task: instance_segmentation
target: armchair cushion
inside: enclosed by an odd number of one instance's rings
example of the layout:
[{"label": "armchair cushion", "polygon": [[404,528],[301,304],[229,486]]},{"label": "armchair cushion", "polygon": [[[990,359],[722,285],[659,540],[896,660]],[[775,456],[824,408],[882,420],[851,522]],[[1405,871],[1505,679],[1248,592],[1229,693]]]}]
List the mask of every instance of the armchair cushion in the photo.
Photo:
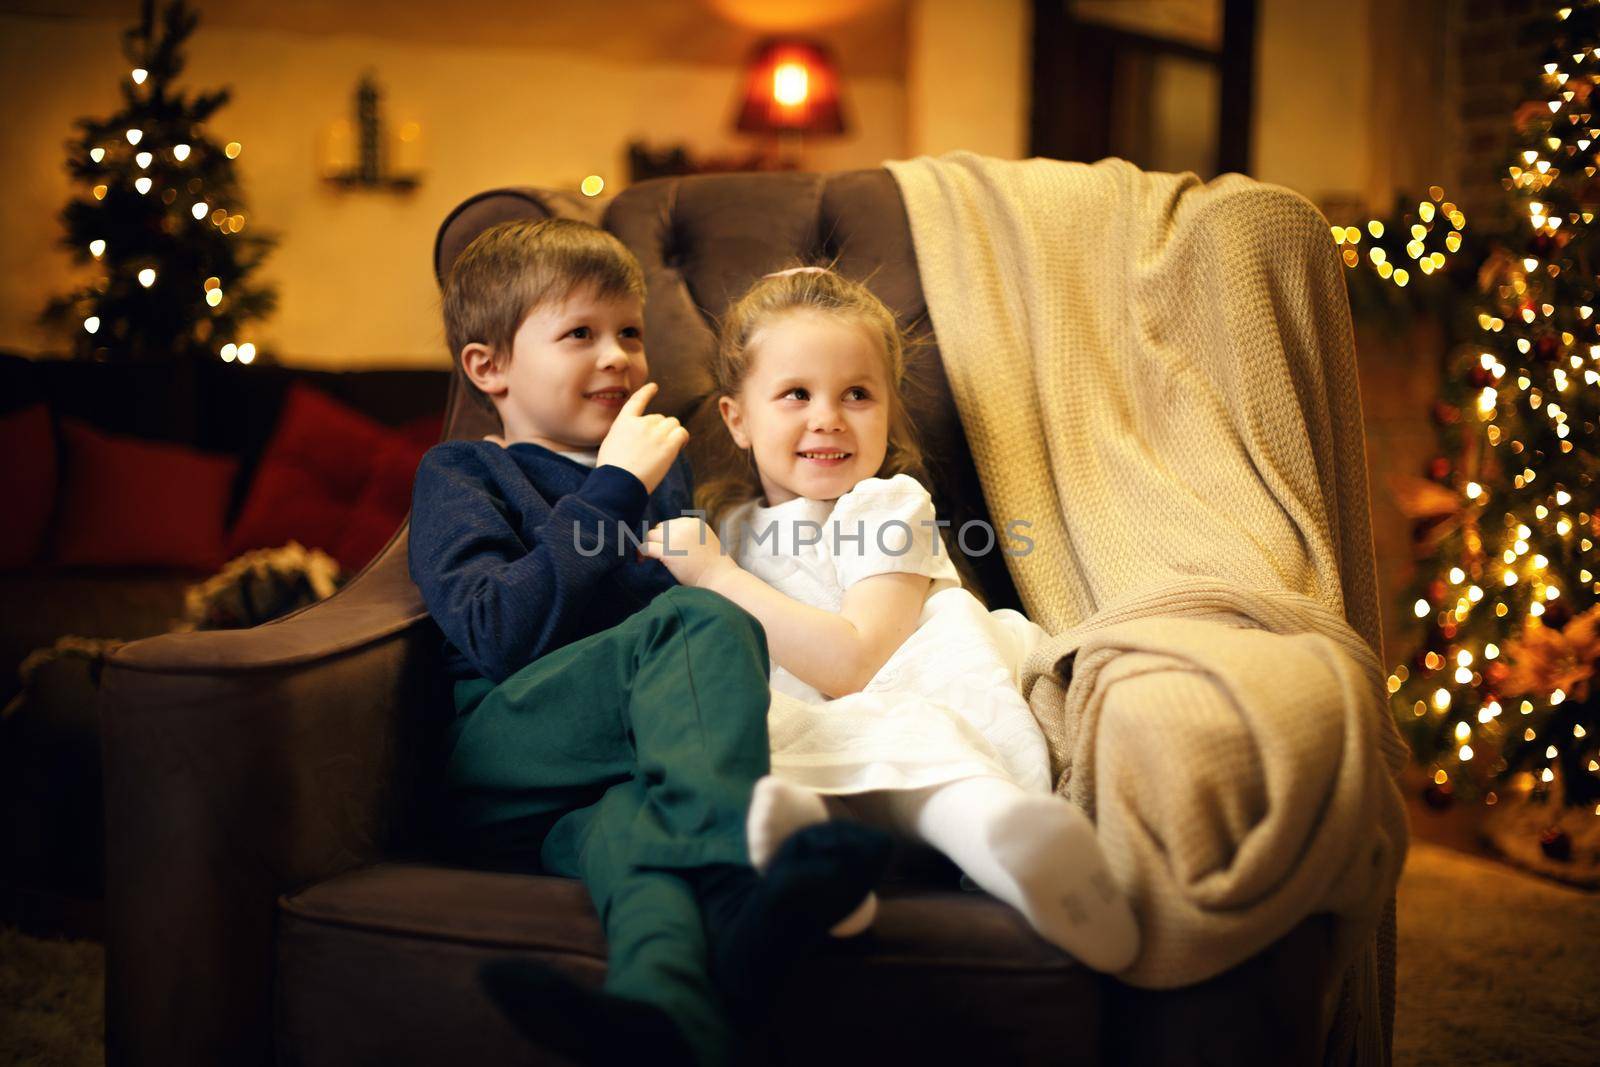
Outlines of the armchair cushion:
[{"label": "armchair cushion", "polygon": [[[586,984],[603,981],[607,947],[582,884],[569,879],[387,862],[346,874],[279,899],[277,1043],[303,1065],[378,1062],[393,1064],[446,1062],[468,1048],[479,1062],[526,1057],[526,1049],[476,988],[475,969],[498,954],[536,955]],[[981,894],[902,887],[886,890],[879,919],[867,936],[835,944],[812,962],[786,992],[768,1033],[755,1036],[760,1059],[784,1063],[887,1063],[919,1058],[929,1061],[1098,1063],[1097,1022],[1104,1003],[1097,975],[1038,939],[1014,911]]]}]

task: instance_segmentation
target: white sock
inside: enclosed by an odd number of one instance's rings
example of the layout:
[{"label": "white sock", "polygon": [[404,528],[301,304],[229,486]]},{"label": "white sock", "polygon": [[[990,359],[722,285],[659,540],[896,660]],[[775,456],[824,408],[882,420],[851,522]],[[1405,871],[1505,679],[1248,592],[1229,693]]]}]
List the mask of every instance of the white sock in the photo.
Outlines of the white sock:
[{"label": "white sock", "polygon": [[[747,845],[752,865],[762,874],[783,844],[795,831],[830,820],[829,809],[822,796],[811,790],[768,775],[756,781],[747,816]],[[875,893],[868,893],[859,906],[829,931],[833,936],[842,938],[856,936],[870,927],[876,917],[879,902]]]},{"label": "white sock", "polygon": [[747,816],[747,844],[752,865],[762,874],[785,840],[795,832],[808,826],[828,821],[829,814],[821,796],[813,791],[767,775],[756,781]]},{"label": "white sock", "polygon": [[1028,793],[1008,780],[981,776],[917,791],[878,793],[871,798],[878,815],[891,817],[897,828],[932,845],[953,860],[978,886],[1019,910],[1040,935],[1097,971],[1113,973],[1126,969],[1137,958],[1140,936],[1131,908],[1113,880],[1090,820],[1084,812],[1062,798]]}]

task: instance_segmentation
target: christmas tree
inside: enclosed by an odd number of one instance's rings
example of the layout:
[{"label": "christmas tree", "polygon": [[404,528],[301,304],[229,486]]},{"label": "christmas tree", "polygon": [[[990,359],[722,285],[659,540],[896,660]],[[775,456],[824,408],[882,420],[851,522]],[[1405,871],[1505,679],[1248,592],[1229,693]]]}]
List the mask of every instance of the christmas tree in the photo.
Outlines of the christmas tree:
[{"label": "christmas tree", "polygon": [[1516,228],[1497,240],[1478,271],[1478,300],[1470,343],[1461,345],[1433,413],[1443,448],[1423,480],[1401,502],[1419,521],[1415,534],[1420,565],[1407,598],[1416,627],[1413,656],[1387,678],[1394,712],[1418,759],[1429,766],[1437,793],[1495,802],[1510,797],[1600,819],[1600,683],[1594,676],[1600,656],[1600,329],[1595,256],[1596,146],[1600,133],[1589,99],[1600,70],[1600,0],[1588,0],[1552,11],[1549,46],[1525,104],[1514,117],[1516,148],[1503,180]]},{"label": "christmas tree", "polygon": [[86,192],[63,209],[64,245],[76,262],[94,270],[87,285],[50,303],[43,319],[71,331],[76,356],[117,361],[216,358],[251,363],[257,351],[246,327],[275,308],[275,292],[253,277],[275,241],[247,226],[235,168],[240,142],[213,142],[203,126],[230,98],[226,89],[189,96],[172,85],[183,68],[182,47],[199,20],[181,0],[166,5],[157,26],[152,0],[144,0],[140,23],[124,34],[124,52],[133,68],[122,86],[123,108],[105,119],[79,119],[79,135],[68,143],[68,172]]}]

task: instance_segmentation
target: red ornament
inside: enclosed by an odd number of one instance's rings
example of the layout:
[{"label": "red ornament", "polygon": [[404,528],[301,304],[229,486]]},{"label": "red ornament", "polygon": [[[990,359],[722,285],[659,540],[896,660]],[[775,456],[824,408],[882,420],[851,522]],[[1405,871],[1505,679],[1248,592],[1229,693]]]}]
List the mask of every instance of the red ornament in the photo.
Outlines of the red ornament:
[{"label": "red ornament", "polygon": [[1432,410],[1432,414],[1435,422],[1441,425],[1453,425],[1460,420],[1460,409],[1441,400],[1435,403]]},{"label": "red ornament", "polygon": [[1453,619],[1447,619],[1440,623],[1440,632],[1443,637],[1447,639],[1453,638],[1457,632],[1457,625]]},{"label": "red ornament", "polygon": [[1452,466],[1449,459],[1443,456],[1438,456],[1428,462],[1426,474],[1435,481],[1444,481],[1451,472]]},{"label": "red ornament", "polygon": [[1546,362],[1552,361],[1559,355],[1559,345],[1557,339],[1551,335],[1544,335],[1536,343],[1536,349],[1539,359]]},{"label": "red ornament", "polygon": [[1548,234],[1541,233],[1535,235],[1530,241],[1528,247],[1531,252],[1540,258],[1545,258],[1551,249],[1552,241]]},{"label": "red ornament", "polygon": [[1468,384],[1475,389],[1481,389],[1490,385],[1493,379],[1489,370],[1479,364],[1474,364],[1469,370],[1466,376]]},{"label": "red ornament", "polygon": [[1539,839],[1541,849],[1546,856],[1560,862],[1569,862],[1572,857],[1572,841],[1570,835],[1559,826],[1550,826],[1540,832]]},{"label": "red ornament", "polygon": [[1436,579],[1429,584],[1427,592],[1429,601],[1436,604],[1442,601],[1447,594],[1448,588],[1442,579]]}]

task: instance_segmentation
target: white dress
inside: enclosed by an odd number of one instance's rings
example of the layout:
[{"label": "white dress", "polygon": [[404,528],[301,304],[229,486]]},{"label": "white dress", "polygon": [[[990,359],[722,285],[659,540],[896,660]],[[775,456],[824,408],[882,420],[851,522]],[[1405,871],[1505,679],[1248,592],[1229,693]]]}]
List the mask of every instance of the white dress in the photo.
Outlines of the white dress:
[{"label": "white dress", "polygon": [[798,498],[770,508],[753,501],[736,508],[720,526],[724,548],[740,566],[797,601],[837,613],[846,589],[864,578],[883,573],[921,573],[933,578],[915,631],[860,692],[831,700],[781,667],[773,666],[769,723],[773,775],[825,794],[843,795],[885,789],[916,789],[980,775],[1001,776],[1032,792],[1052,791],[1046,742],[1018,689],[1021,663],[1044,633],[1015,610],[988,611],[961,583],[938,530],[930,495],[916,479],[898,474],[890,479],[868,478],[834,502]]}]

